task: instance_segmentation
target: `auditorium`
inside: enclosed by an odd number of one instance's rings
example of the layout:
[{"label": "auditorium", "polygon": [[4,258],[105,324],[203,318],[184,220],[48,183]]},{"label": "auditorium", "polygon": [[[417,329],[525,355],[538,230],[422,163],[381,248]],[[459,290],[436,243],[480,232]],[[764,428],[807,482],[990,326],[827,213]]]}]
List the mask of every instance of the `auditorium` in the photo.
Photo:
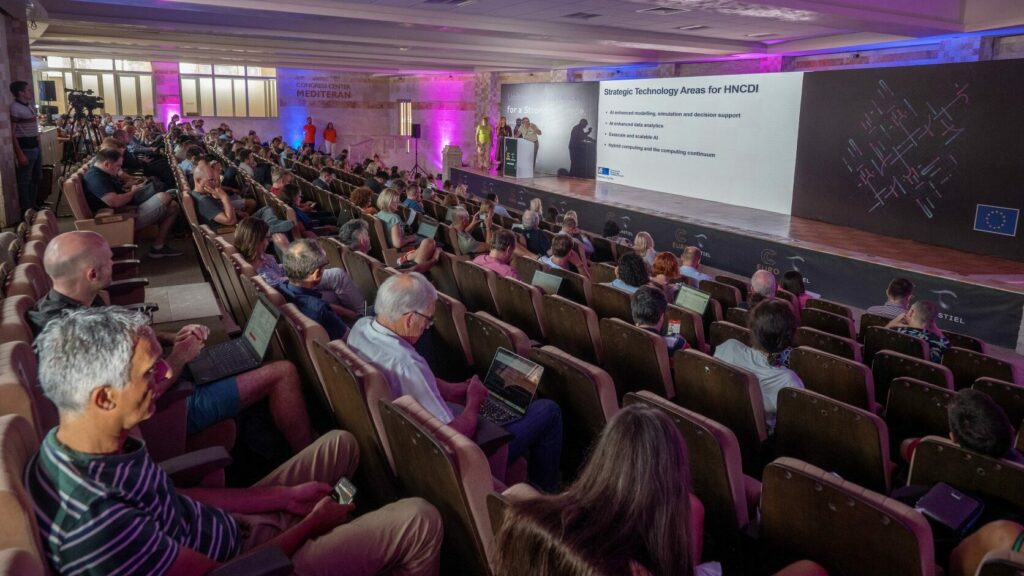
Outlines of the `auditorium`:
[{"label": "auditorium", "polygon": [[1008,0],[0,0],[2,106],[0,146],[0,576],[320,576],[1007,576],[1024,574],[1024,244],[1019,224],[1024,204],[1024,1]]}]

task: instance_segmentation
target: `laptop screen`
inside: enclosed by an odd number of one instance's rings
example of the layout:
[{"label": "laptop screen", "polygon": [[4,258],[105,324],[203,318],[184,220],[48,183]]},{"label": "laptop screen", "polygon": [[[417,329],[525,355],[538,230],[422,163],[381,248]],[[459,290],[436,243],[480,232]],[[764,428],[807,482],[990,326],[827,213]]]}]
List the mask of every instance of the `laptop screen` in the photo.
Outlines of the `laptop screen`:
[{"label": "laptop screen", "polygon": [[275,330],[279,315],[279,311],[260,294],[245,328],[244,337],[258,355],[263,357]]},{"label": "laptop screen", "polygon": [[535,394],[543,372],[543,367],[504,348],[499,348],[491,364],[484,383],[494,399],[504,404],[518,414],[525,414]]},{"label": "laptop screen", "polygon": [[417,231],[417,235],[426,238],[434,238],[438,227],[439,226],[435,223],[423,220],[420,224]]},{"label": "laptop screen", "polygon": [[540,288],[544,291],[545,294],[552,295],[556,295],[564,278],[538,270],[534,272],[531,284]]},{"label": "laptop screen", "polygon": [[710,297],[709,293],[701,291],[685,285],[680,285],[679,290],[675,299],[675,304],[692,311],[700,315],[704,315]]}]

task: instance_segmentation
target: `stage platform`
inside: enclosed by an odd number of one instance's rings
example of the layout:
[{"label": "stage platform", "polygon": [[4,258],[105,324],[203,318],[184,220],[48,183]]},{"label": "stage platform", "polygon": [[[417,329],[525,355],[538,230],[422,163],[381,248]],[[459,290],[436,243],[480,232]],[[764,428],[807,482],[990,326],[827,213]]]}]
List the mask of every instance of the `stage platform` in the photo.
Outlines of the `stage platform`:
[{"label": "stage platform", "polygon": [[942,328],[981,337],[993,344],[1024,353],[1021,321],[1024,308],[1024,263],[945,248],[776,213],[586,179],[550,176],[514,180],[476,169],[452,169],[452,182],[467,185],[471,194],[482,196],[492,191],[508,206],[523,210],[534,196],[562,210],[577,210],[582,228],[599,233],[610,218],[631,234],[645,229],[654,237],[657,249],[678,252],[688,244],[702,247],[706,265],[746,277],[759,267],[780,275],[789,270],[800,270],[809,288],[829,298],[863,308],[884,302],[884,290],[892,276],[905,275],[917,284],[916,297],[940,302]]}]

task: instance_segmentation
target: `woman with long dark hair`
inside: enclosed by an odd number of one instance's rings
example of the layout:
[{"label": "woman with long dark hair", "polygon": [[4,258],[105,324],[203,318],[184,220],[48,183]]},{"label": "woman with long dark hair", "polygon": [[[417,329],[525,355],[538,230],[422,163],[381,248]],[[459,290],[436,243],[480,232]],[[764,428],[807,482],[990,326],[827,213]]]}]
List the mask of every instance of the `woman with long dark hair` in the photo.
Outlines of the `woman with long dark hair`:
[{"label": "woman with long dark hair", "polygon": [[[497,538],[496,575],[501,576],[623,575],[693,576],[699,541],[698,530],[691,526],[688,461],[685,444],[673,421],[655,409],[641,405],[632,405],[625,408],[609,422],[579,478],[563,494],[541,497],[511,504]],[[696,574],[703,576],[719,573],[719,567],[713,564],[697,567]]]}]

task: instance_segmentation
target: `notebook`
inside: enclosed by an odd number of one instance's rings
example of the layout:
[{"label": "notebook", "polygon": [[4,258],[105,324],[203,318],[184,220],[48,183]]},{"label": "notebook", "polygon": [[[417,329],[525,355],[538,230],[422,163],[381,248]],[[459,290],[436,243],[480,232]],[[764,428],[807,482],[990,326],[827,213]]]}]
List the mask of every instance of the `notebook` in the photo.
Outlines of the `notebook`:
[{"label": "notebook", "polygon": [[678,306],[688,309],[700,315],[704,315],[710,297],[709,293],[701,291],[685,285],[680,285],[674,303]]},{"label": "notebook", "polygon": [[534,272],[531,284],[540,288],[548,295],[556,295],[560,288],[563,278],[559,276],[538,270]]},{"label": "notebook", "polygon": [[197,357],[187,364],[195,384],[200,385],[215,381],[257,368],[261,365],[280,316],[279,310],[269,302],[263,294],[260,294],[241,337],[203,349]]},{"label": "notebook", "polygon": [[498,425],[504,425],[522,418],[525,414],[534,397],[543,372],[543,367],[504,348],[498,348],[484,381],[490,394],[480,410],[480,415]]}]

